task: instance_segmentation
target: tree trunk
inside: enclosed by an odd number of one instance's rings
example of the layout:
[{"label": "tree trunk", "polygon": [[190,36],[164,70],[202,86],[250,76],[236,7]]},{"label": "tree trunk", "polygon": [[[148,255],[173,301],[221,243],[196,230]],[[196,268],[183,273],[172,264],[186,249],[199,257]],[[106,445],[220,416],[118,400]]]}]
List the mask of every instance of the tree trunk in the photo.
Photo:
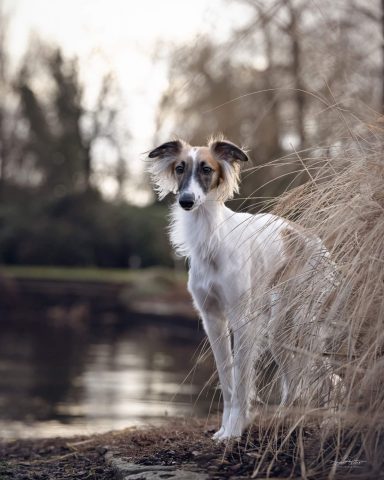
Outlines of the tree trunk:
[{"label": "tree trunk", "polygon": [[5,172],[5,167],[6,163],[5,156],[4,140],[3,129],[3,113],[0,105],[0,200],[1,202],[4,198],[4,194]]},{"label": "tree trunk", "polygon": [[270,106],[270,110],[273,121],[272,123],[274,131],[273,133],[274,137],[274,142],[277,150],[279,149],[280,133],[279,97],[278,96],[277,90],[275,90],[274,69],[273,58],[273,41],[271,35],[270,26],[269,24],[270,20],[260,8],[258,12],[261,19],[265,43],[265,54],[267,58],[268,66],[266,74],[266,88],[267,90],[266,95]]},{"label": "tree trunk", "polygon": [[304,121],[305,121],[305,98],[304,87],[301,76],[301,54],[300,41],[298,27],[298,12],[294,8],[291,2],[287,0],[286,4],[287,4],[290,16],[290,21],[288,31],[291,41],[291,59],[292,63],[291,66],[295,92],[294,94],[297,111],[297,132],[299,139],[299,147],[302,148],[306,141]]}]

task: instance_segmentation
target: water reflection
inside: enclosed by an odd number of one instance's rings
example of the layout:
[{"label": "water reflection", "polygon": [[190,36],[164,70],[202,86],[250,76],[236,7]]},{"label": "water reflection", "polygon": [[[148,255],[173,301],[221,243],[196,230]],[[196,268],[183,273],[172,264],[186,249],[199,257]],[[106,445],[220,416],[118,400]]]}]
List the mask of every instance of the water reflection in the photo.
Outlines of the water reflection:
[{"label": "water reflection", "polygon": [[112,325],[94,321],[92,328],[84,325],[77,328],[47,322],[13,321],[1,322],[0,351],[0,431],[2,437],[48,436],[93,433],[145,423],[157,423],[165,420],[165,415],[184,415],[192,412],[198,415],[207,415],[212,399],[212,390],[198,396],[212,371],[212,364],[208,361],[197,368],[189,378],[185,380],[195,363],[195,355],[203,336],[196,326],[182,327],[182,321],[166,326],[157,320],[140,318],[127,318]]}]

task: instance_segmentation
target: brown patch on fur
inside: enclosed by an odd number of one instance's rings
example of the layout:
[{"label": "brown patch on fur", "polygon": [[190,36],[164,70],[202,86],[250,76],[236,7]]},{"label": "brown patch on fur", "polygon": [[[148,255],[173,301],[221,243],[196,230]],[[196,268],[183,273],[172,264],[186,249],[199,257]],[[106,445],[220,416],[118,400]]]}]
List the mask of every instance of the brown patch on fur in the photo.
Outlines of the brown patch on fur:
[{"label": "brown patch on fur", "polygon": [[[289,227],[287,227],[281,231],[280,235],[282,236],[284,255],[285,260],[283,265],[276,272],[270,284],[272,287],[285,282],[294,277],[307,260],[307,256],[302,254],[306,247],[305,240],[299,231]],[[305,231],[301,226],[303,232]]]},{"label": "brown patch on fur", "polygon": [[223,175],[222,168],[219,161],[214,157],[210,148],[206,147],[199,147],[197,154],[197,158],[200,163],[204,162],[208,166],[213,169],[214,174],[212,180],[210,189],[217,188],[220,183],[223,179]]},{"label": "brown patch on fur", "polygon": [[211,150],[207,147],[199,147],[197,154],[197,158],[202,162],[203,161],[214,170],[218,172],[222,169],[218,160],[213,157]]},{"label": "brown patch on fur", "polygon": [[197,303],[200,310],[204,310],[221,314],[223,313],[223,307],[220,301],[220,296],[218,291],[212,286],[208,290],[203,290],[199,288],[197,290],[193,289],[195,302],[197,299]]},{"label": "brown patch on fur", "polygon": [[[300,232],[296,228],[296,224],[294,229],[290,228],[286,228],[281,231],[281,234],[284,246],[284,252],[288,257],[292,257],[292,260],[296,260],[299,262],[302,257],[300,252],[306,248],[305,241],[303,237]],[[303,232],[305,231],[301,226]]]},{"label": "brown patch on fur", "polygon": [[204,303],[204,308],[208,311],[213,312],[211,311],[222,312],[223,309],[221,304],[215,292],[214,291],[210,291],[207,295],[205,300]]},{"label": "brown patch on fur", "polygon": [[[187,178],[196,173],[193,171],[195,163],[191,154],[191,148],[196,148],[196,153],[197,175],[199,178],[200,184],[207,191],[217,188],[223,178],[222,169],[219,161],[215,159],[208,147],[192,147],[186,144],[174,161],[171,167],[174,173],[178,185],[178,189],[181,189]],[[211,176],[204,175],[202,170],[203,166],[207,166],[211,168],[212,172]],[[177,175],[176,168],[180,165],[184,165],[184,173]]]},{"label": "brown patch on fur", "polygon": [[294,231],[296,231],[296,233],[300,232],[301,233],[307,233],[307,231],[303,226],[288,219],[285,219],[285,220]]},{"label": "brown patch on fur", "polygon": [[218,271],[219,267],[216,261],[212,258],[211,257],[209,264],[213,271],[216,272]]}]

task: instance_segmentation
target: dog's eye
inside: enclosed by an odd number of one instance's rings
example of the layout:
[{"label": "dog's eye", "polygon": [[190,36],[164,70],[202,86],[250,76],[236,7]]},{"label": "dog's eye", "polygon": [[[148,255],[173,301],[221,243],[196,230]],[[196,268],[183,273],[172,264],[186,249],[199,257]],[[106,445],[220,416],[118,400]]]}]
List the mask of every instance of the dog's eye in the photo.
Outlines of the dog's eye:
[{"label": "dog's eye", "polygon": [[205,166],[201,168],[203,169],[202,170],[204,174],[209,174],[214,170],[211,167]]},{"label": "dog's eye", "polygon": [[182,174],[184,171],[184,166],[180,165],[179,165],[175,168],[175,172],[178,174]]}]

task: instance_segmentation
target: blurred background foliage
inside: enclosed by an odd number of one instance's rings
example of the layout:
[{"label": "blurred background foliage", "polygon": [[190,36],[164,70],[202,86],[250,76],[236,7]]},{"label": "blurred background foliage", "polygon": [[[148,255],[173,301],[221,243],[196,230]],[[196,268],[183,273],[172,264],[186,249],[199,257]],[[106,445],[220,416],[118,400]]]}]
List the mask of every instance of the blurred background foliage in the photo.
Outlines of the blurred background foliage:
[{"label": "blurred background foliage", "polygon": [[[259,209],[259,199],[269,199],[306,180],[305,173],[296,176],[298,154],[304,158],[307,147],[317,146],[327,153],[337,138],[340,142],[355,123],[380,118],[383,108],[384,63],[383,54],[384,3],[379,1],[314,2],[309,0],[238,0],[234,2],[223,1],[223,9],[232,2],[244,7],[241,27],[235,27],[223,38],[203,34],[193,43],[163,46],[159,55],[168,67],[168,82],[157,107],[155,128],[148,149],[176,134],[195,144],[203,144],[210,135],[220,132],[249,150],[254,166],[274,163],[244,177],[241,200],[234,201],[234,208]],[[10,68],[7,29],[13,18],[0,9],[0,187],[0,264],[122,267],[171,266],[174,262],[166,239],[167,205],[157,203],[153,197],[140,207],[124,194],[127,181],[137,191],[151,191],[146,174],[129,168],[133,161],[125,152],[125,145],[134,140],[120,118],[121,93],[114,73],[110,72],[100,78],[96,101],[91,109],[84,100],[87,87],[79,76],[79,60],[65,56],[61,48],[36,37],[30,44],[17,68]],[[114,160],[107,171],[118,187],[112,198],[101,193],[103,178],[95,163],[95,152],[102,147],[113,154]]]}]

